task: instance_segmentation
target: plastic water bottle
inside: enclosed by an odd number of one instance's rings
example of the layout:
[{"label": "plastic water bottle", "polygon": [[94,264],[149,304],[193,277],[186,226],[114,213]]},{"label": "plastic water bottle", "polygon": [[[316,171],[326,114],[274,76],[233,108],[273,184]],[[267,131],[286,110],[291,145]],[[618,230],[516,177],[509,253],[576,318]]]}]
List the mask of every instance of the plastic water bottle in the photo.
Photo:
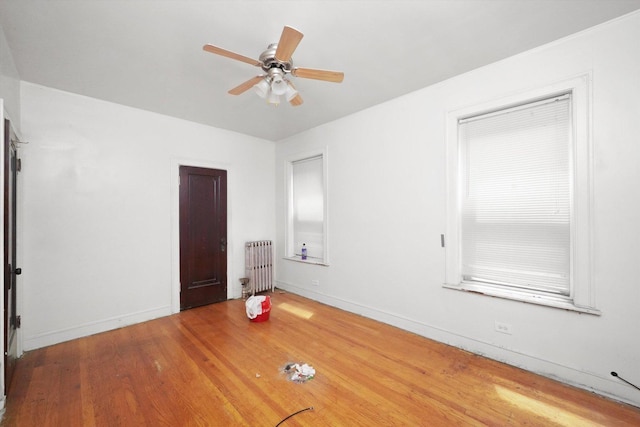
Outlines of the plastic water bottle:
[{"label": "plastic water bottle", "polygon": [[301,253],[301,258],[302,260],[306,260],[307,258],[307,251],[306,244],[303,243]]}]

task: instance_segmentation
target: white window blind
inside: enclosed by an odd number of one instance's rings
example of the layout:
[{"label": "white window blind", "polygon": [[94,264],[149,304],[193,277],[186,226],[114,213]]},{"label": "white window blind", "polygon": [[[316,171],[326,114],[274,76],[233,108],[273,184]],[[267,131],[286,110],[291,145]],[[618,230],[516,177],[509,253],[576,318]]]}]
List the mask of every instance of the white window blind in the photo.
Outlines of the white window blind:
[{"label": "white window blind", "polygon": [[324,254],[324,200],[323,155],[292,162],[293,238],[293,253],[300,256],[302,244],[306,245],[308,258],[323,260]]},{"label": "white window blind", "polygon": [[568,296],[570,292],[571,212],[571,94],[565,94],[519,106],[459,120],[459,140],[461,176],[461,272],[463,280],[511,288]]}]

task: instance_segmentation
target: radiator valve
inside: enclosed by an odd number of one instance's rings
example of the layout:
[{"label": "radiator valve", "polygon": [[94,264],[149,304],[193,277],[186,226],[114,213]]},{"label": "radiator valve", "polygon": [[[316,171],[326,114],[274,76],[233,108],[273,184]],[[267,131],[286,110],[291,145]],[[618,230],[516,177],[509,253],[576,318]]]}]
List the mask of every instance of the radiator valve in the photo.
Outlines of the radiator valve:
[{"label": "radiator valve", "polygon": [[250,292],[249,287],[249,283],[250,279],[245,277],[239,279],[241,283],[242,287],[242,299],[245,300],[248,298]]}]

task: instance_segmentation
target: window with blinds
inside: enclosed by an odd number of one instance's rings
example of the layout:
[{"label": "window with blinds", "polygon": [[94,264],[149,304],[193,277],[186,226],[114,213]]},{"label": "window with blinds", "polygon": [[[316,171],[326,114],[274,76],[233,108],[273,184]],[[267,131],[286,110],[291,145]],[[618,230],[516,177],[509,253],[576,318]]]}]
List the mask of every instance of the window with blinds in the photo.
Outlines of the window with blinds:
[{"label": "window with blinds", "polygon": [[447,112],[446,235],[441,239],[445,252],[445,288],[599,315],[592,270],[592,222],[591,217],[593,194],[592,180],[593,158],[591,127],[590,87],[592,75],[585,74],[537,88]]},{"label": "window with blinds", "polygon": [[571,165],[570,161],[572,118],[570,93],[459,120],[460,178],[461,191],[460,210],[461,272],[463,280],[566,296],[570,294],[571,232]]},{"label": "window with blinds", "polygon": [[[327,153],[326,148],[293,155],[285,160],[287,201],[285,239],[285,255],[287,259],[313,264],[328,265],[327,234]],[[302,249],[304,245],[306,255],[302,257]]]},{"label": "window with blinds", "polygon": [[293,243],[293,250],[295,255],[301,255],[301,249],[304,244],[307,251],[307,259],[323,260],[324,250],[324,214],[323,159],[321,155],[309,158],[292,162]]}]

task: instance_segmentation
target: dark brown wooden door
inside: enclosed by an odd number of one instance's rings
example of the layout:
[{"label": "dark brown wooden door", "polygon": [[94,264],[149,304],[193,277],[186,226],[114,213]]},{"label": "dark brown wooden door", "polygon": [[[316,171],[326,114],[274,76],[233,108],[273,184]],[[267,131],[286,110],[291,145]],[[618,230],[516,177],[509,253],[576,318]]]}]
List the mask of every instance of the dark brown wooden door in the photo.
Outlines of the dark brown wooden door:
[{"label": "dark brown wooden door", "polygon": [[11,141],[18,141],[11,129],[10,120],[5,120],[4,151],[5,156],[4,169],[5,184],[4,189],[4,306],[4,317],[5,379],[5,393],[9,390],[17,356],[17,341],[16,330],[18,326],[18,318],[16,312],[16,278],[22,271],[16,267],[16,187],[18,164],[15,145]]},{"label": "dark brown wooden door", "polygon": [[227,300],[227,190],[226,171],[184,166],[180,166],[180,265],[181,293],[180,300],[181,310]]}]

